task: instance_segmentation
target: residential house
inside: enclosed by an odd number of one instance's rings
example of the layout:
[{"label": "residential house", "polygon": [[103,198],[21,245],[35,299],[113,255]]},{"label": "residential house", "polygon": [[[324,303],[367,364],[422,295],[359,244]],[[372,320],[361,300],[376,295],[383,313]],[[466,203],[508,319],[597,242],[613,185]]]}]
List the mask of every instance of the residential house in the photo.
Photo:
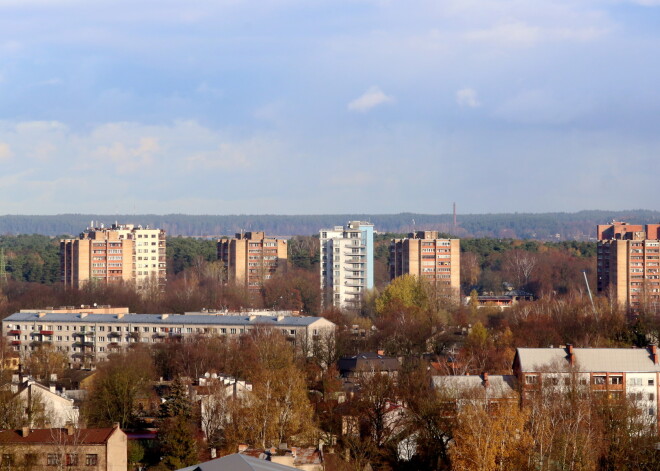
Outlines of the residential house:
[{"label": "residential house", "polygon": [[31,427],[36,426],[40,421],[43,425],[46,423],[52,427],[63,427],[69,424],[78,425],[79,413],[78,407],[74,405],[74,400],[61,393],[56,392],[55,386],[48,387],[41,384],[28,377],[18,384],[12,386],[12,391],[15,397],[24,405],[25,415],[25,423]]},{"label": "residential house", "polygon": [[127,471],[127,439],[123,431],[116,426],[111,428],[89,429],[76,429],[72,427],[43,429],[32,429],[25,427],[19,430],[0,430],[1,466],[5,469],[11,469],[16,467],[29,469],[33,471],[48,471],[62,467],[93,471]]}]

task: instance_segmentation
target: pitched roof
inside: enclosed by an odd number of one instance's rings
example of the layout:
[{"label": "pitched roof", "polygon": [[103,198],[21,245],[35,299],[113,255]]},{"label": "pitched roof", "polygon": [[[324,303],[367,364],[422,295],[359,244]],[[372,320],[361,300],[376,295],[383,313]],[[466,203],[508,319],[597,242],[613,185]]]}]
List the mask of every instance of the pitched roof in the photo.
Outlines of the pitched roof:
[{"label": "pitched roof", "polygon": [[24,437],[21,430],[0,430],[0,444],[45,444],[49,443],[66,444],[105,444],[111,436],[118,428],[110,427],[112,428],[84,429],[75,429],[73,434],[69,435],[66,428],[40,429],[31,429],[26,437]]},{"label": "pitched roof", "polygon": [[[452,392],[462,392],[484,387],[484,381],[481,375],[445,375],[441,376],[433,376],[432,381],[435,389],[443,389]],[[515,393],[516,378],[512,375],[488,375],[489,388],[488,391],[490,397],[497,398],[501,398],[512,397]]]},{"label": "pitched roof", "polygon": [[[573,348],[577,370],[583,372],[660,372],[660,364],[655,364],[649,350],[640,348]],[[518,348],[516,355],[522,372],[537,372],[542,369],[556,367],[564,368],[569,366],[568,351],[563,348]]]},{"label": "pitched roof", "polygon": [[291,467],[282,465],[236,453],[217,459],[180,469],[179,471],[290,471],[296,469]]},{"label": "pitched roof", "polygon": [[357,371],[398,371],[401,366],[399,360],[396,358],[383,355],[373,352],[367,352],[363,353],[360,353],[354,356],[344,357],[338,361],[338,367],[340,372]]}]

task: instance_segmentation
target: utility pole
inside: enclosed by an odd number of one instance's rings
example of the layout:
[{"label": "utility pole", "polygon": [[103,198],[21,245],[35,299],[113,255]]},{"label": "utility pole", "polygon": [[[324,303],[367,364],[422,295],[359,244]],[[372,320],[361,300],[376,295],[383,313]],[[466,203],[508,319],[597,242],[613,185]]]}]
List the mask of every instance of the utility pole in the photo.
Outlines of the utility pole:
[{"label": "utility pole", "polygon": [[586,270],[583,270],[583,274],[585,282],[589,296],[594,314],[595,317],[598,318],[598,314],[595,305],[591,290],[588,282]]},{"label": "utility pole", "polygon": [[6,261],[5,257],[4,248],[0,248],[0,285],[4,287],[7,283]]}]

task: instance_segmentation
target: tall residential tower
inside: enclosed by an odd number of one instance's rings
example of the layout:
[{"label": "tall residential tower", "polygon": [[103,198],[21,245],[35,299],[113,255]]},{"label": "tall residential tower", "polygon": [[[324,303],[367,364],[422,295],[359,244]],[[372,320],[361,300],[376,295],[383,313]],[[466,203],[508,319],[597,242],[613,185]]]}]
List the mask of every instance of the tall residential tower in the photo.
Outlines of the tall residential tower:
[{"label": "tall residential tower", "polygon": [[374,227],[371,223],[358,221],[351,221],[345,227],[336,226],[332,229],[324,229],[320,231],[320,262],[321,287],[329,298],[327,303],[342,308],[359,308],[364,291],[374,287],[374,266],[373,262],[374,248],[373,238],[374,234]]},{"label": "tall residential tower", "polygon": [[390,279],[407,274],[411,274],[428,281],[436,287],[447,291],[447,295],[458,296],[460,289],[460,239],[440,239],[437,231],[419,231],[409,234],[407,239],[392,239],[390,246]]},{"label": "tall residential tower", "polygon": [[119,282],[133,282],[138,290],[154,286],[162,286],[166,280],[166,245],[165,230],[144,228],[140,226],[114,224],[110,228],[100,227],[88,229],[75,239],[64,239],[60,241],[61,279],[65,286],[79,288],[90,282],[112,283]]},{"label": "tall residential tower", "polygon": [[225,263],[228,279],[242,285],[251,290],[257,290],[261,288],[265,280],[272,278],[275,274],[286,271],[287,267],[287,240],[266,237],[264,232],[247,232],[236,234],[235,238],[218,239],[217,248],[218,259]]},{"label": "tall residential tower", "polygon": [[641,305],[660,307],[660,224],[636,225],[613,221],[610,225],[597,225],[597,292],[606,293],[621,304],[637,310]]}]

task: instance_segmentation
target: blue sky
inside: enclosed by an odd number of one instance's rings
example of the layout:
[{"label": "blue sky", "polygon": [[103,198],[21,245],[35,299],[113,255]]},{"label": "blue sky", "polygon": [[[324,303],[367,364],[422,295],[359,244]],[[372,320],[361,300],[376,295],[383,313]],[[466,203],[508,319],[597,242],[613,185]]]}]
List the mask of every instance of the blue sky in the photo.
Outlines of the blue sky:
[{"label": "blue sky", "polygon": [[454,200],[462,213],[572,211],[583,209],[660,209],[657,193],[660,165],[660,0],[186,0],[94,0],[0,0],[0,214],[109,213],[189,213],[194,214],[400,212],[449,213]]}]

